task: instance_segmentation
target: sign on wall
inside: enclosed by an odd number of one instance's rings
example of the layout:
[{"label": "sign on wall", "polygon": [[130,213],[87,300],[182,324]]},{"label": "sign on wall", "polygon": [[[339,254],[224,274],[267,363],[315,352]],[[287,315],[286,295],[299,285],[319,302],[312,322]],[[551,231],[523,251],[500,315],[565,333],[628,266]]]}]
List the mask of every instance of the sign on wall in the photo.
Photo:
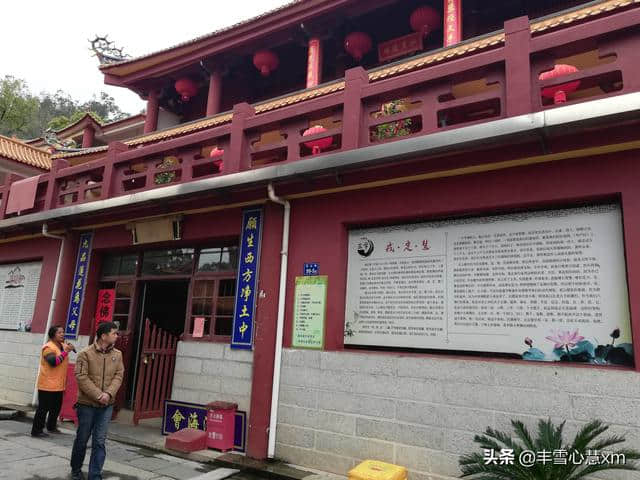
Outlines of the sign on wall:
[{"label": "sign on wall", "polygon": [[36,300],[42,266],[42,262],[26,262],[23,263],[0,265],[0,279],[2,279],[2,285],[0,289],[0,329],[7,329],[23,331],[30,331]]},{"label": "sign on wall", "polygon": [[257,279],[259,264],[260,245],[262,226],[262,209],[251,209],[243,212],[241,239],[238,272],[237,277],[235,307],[234,312],[232,338],[230,347],[236,349],[252,349],[256,291],[258,284]]},{"label": "sign on wall", "polygon": [[295,292],[293,325],[292,348],[303,348],[322,349],[324,345],[324,330],[326,306],[327,286],[328,276],[304,276],[295,278]]},{"label": "sign on wall", "polygon": [[620,208],[616,204],[572,209],[544,211],[350,231],[345,326],[345,345],[355,345],[492,352],[522,355],[524,359],[547,361],[577,361],[601,364],[632,364],[631,335],[621,216]]},{"label": "sign on wall", "polygon": [[[199,430],[206,431],[206,423],[208,410],[205,405],[169,400],[165,400],[164,405],[162,434],[167,435],[185,428],[193,428]],[[246,412],[242,411],[235,411],[234,434],[234,451],[245,452],[246,448]]]},{"label": "sign on wall", "polygon": [[80,238],[75,270],[67,318],[65,326],[65,339],[76,339],[78,335],[79,322],[83,303],[91,251],[92,233],[85,233],[80,236]]}]

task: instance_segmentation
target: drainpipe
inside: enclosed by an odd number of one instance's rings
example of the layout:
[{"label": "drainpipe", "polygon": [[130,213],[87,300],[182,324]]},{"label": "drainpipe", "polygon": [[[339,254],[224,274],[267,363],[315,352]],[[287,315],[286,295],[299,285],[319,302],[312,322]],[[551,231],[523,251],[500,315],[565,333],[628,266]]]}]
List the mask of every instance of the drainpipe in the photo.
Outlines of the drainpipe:
[{"label": "drainpipe", "polygon": [[[48,339],[48,331],[52,323],[54,310],[57,294],[59,279],[63,257],[63,253],[65,244],[65,236],[56,235],[48,233],[48,227],[45,222],[42,226],[42,235],[45,237],[57,239],[61,240],[59,255],[55,274],[49,311],[46,325],[44,331],[43,340],[42,344],[46,343]],[[32,405],[36,405],[38,389],[37,386],[37,380],[40,370],[40,362],[38,362],[38,373],[36,377],[36,381],[32,398]]]},{"label": "drainpipe", "polygon": [[272,183],[269,183],[268,188],[269,199],[273,202],[283,205],[284,209],[280,276],[276,337],[274,367],[272,389],[271,410],[269,427],[268,446],[268,458],[273,458],[275,454],[275,447],[280,380],[285,307],[287,268],[290,216],[290,202],[282,199],[276,196],[274,190]]}]

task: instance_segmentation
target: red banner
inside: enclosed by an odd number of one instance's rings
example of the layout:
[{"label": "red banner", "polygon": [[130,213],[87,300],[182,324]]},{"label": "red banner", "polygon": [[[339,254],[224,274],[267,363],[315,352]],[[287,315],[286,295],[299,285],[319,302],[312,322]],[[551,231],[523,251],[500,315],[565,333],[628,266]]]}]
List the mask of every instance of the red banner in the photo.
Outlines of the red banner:
[{"label": "red banner", "polygon": [[99,323],[108,322],[112,322],[115,302],[115,289],[102,289],[98,291],[98,298],[95,317],[96,329]]},{"label": "red banner", "polygon": [[314,38],[310,38],[308,46],[308,56],[307,79],[306,87],[311,88],[317,86],[321,81],[322,55],[320,39]]},{"label": "red banner", "polygon": [[444,25],[444,45],[445,47],[453,45],[460,42],[462,39],[462,21],[461,0],[445,0]]},{"label": "red banner", "polygon": [[382,62],[414,53],[423,49],[423,40],[421,32],[417,32],[405,36],[396,38],[386,42],[379,44],[378,49],[379,61]]}]

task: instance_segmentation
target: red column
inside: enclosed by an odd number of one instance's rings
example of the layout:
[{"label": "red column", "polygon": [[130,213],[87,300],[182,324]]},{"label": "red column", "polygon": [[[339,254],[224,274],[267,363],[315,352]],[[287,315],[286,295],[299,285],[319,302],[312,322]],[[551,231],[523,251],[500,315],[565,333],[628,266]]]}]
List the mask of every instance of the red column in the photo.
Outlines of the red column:
[{"label": "red column", "polygon": [[249,154],[249,143],[245,134],[245,120],[255,114],[255,109],[250,105],[246,103],[234,104],[231,126],[231,133],[228,151],[225,151],[225,158],[223,168],[223,173],[233,173],[249,169],[251,166],[251,160]]},{"label": "red column", "polygon": [[146,112],[144,128],[144,133],[151,133],[157,129],[158,113],[159,106],[158,93],[156,90],[151,90],[148,95]]},{"label": "red column", "polygon": [[531,113],[533,109],[532,97],[534,94],[532,86],[530,53],[531,55],[531,34],[528,16],[524,16],[509,20],[504,23],[505,41],[505,73],[506,79],[505,83],[506,111],[507,116],[513,116]]},{"label": "red column", "polygon": [[308,54],[307,77],[306,87],[311,88],[317,86],[322,80],[322,44],[320,38],[310,38],[308,46]]},{"label": "red column", "polygon": [[445,47],[453,45],[460,42],[462,39],[462,0],[444,0],[444,45]]},{"label": "red column", "polygon": [[88,125],[84,128],[83,132],[82,143],[82,148],[89,148],[93,147],[94,143],[95,132],[93,126],[89,125]]},{"label": "red column", "polygon": [[274,365],[279,288],[280,266],[280,257],[283,223],[283,208],[279,205],[272,203],[265,204],[260,263],[259,282],[258,291],[264,291],[264,296],[259,295],[257,301],[254,340],[254,350],[251,400],[248,432],[247,455],[252,458],[259,459],[266,459],[268,452],[268,432],[270,417],[272,388]]},{"label": "red column", "polygon": [[220,112],[221,100],[222,80],[222,76],[219,70],[213,70],[211,74],[210,79],[208,94],[206,114],[207,117],[214,115]]},{"label": "red column", "polygon": [[345,84],[344,99],[343,120],[342,125],[343,131],[342,146],[343,150],[359,148],[361,144],[363,121],[362,88],[368,84],[369,80],[367,72],[361,67],[355,67],[345,71]]}]

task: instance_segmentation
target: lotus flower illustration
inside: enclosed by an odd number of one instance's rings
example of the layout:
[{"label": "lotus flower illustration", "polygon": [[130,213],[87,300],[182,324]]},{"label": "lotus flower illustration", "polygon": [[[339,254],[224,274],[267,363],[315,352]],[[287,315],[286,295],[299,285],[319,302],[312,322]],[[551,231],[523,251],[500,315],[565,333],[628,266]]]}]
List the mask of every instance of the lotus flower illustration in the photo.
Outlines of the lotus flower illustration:
[{"label": "lotus flower illustration", "polygon": [[554,349],[559,349],[563,348],[569,351],[569,348],[575,347],[580,341],[584,340],[584,337],[579,335],[577,328],[574,332],[566,331],[561,331],[551,330],[551,335],[544,338],[550,341],[554,342]]}]

